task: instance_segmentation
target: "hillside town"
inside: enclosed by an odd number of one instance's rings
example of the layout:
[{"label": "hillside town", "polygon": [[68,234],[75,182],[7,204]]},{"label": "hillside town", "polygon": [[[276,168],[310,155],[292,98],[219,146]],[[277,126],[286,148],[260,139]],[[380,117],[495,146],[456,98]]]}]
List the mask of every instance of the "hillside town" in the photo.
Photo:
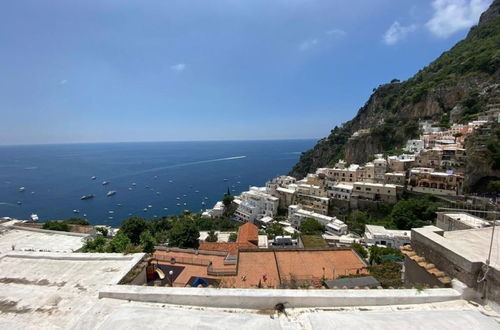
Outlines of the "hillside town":
[{"label": "hillside town", "polygon": [[[273,223],[279,224],[287,235],[282,240],[292,240],[292,235],[298,231],[302,223],[308,219],[315,219],[326,227],[326,231],[323,237],[333,245],[357,243],[363,243],[368,246],[375,245],[398,248],[409,243],[411,238],[410,230],[391,230],[380,226],[368,225],[363,237],[351,232],[346,224],[340,218],[344,210],[370,210],[382,203],[396,203],[404,193],[427,194],[436,196],[450,202],[465,200],[463,190],[466,150],[463,142],[472,133],[490,121],[499,122],[500,111],[496,110],[468,124],[454,124],[448,130],[438,127],[429,122],[423,122],[419,124],[422,133],[419,139],[409,139],[399,155],[388,155],[376,154],[370,162],[363,164],[348,164],[340,159],[332,168],[320,168],[299,181],[290,176],[279,176],[267,182],[265,187],[253,187],[234,198],[233,203],[235,207],[234,219],[244,223],[249,222],[265,229]],[[223,216],[224,205],[221,200],[211,209],[206,210],[202,215],[210,217]],[[488,221],[464,222],[461,227],[470,229],[488,226]],[[355,139],[364,132],[356,132],[351,138]]]}]

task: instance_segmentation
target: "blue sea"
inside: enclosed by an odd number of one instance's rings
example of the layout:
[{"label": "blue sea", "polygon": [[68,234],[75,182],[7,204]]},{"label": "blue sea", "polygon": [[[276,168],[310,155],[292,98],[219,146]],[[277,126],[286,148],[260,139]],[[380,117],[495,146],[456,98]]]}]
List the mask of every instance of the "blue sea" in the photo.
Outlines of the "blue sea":
[{"label": "blue sea", "polygon": [[[211,207],[229,189],[234,194],[238,194],[253,185],[262,186],[269,179],[289,172],[302,153],[314,145],[315,140],[274,140],[270,141],[226,141],[122,143],[0,146],[0,217],[5,216],[28,220],[31,213],[37,213],[41,221],[68,218],[74,216],[87,218],[90,223],[117,226],[126,218],[133,215],[149,218],[178,214],[186,209],[196,212]],[[95,194],[94,199],[80,200],[82,195]],[[117,192],[108,198],[107,192],[113,190]],[[109,185],[102,185],[102,181],[109,181]],[[23,192],[18,191],[20,187],[26,187]]]}]

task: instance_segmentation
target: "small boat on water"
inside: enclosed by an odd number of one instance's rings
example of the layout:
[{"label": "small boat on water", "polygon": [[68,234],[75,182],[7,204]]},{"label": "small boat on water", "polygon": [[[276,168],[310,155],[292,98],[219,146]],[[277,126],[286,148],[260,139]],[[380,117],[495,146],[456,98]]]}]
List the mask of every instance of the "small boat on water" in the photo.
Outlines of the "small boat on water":
[{"label": "small boat on water", "polygon": [[227,182],[229,180],[225,178],[225,179],[222,180],[225,182]]},{"label": "small boat on water", "polygon": [[148,208],[152,208],[152,205],[148,205]]},{"label": "small boat on water", "polygon": [[80,211],[76,209],[75,210],[74,208],[73,213],[77,214],[81,212]]},{"label": "small boat on water", "polygon": [[92,180],[96,180],[96,176],[92,176],[91,179]]},{"label": "small boat on water", "polygon": [[86,200],[94,198],[94,195],[93,194],[89,194],[87,195],[83,195],[81,198],[81,200]]},{"label": "small boat on water", "polygon": [[168,210],[169,209],[165,207],[164,210]]},{"label": "small boat on water", "polygon": [[173,183],[173,180],[169,180],[169,183]]},{"label": "small boat on water", "polygon": [[36,221],[35,222],[39,220],[39,219],[38,215],[33,213],[30,217],[32,221]]},{"label": "small boat on water", "polygon": [[175,204],[178,206],[181,206],[181,204],[179,203]]},{"label": "small boat on water", "polygon": [[25,187],[23,186],[19,188],[19,192],[24,192],[25,191]]},{"label": "small boat on water", "polygon": [[137,185],[134,181],[134,183],[132,183],[132,186],[136,186]]},{"label": "small boat on water", "polygon": [[114,211],[111,210],[107,212],[110,214],[114,214]]},{"label": "small boat on water", "polygon": [[112,196],[116,194],[116,191],[112,190],[110,191],[108,191],[107,195],[108,197]]},{"label": "small boat on water", "polygon": [[103,180],[102,185],[107,185],[111,182],[107,181],[104,181]]},{"label": "small boat on water", "polygon": [[180,200],[180,197],[176,197],[177,200]]},{"label": "small boat on water", "polygon": [[144,208],[143,211],[146,212],[149,210],[146,208]]},{"label": "small boat on water", "polygon": [[17,205],[22,205],[22,202],[21,201],[17,201]]},{"label": "small boat on water", "polygon": [[199,190],[195,190],[195,193],[199,193]]},{"label": "small boat on water", "polygon": [[133,190],[130,186],[128,189],[129,191]]}]

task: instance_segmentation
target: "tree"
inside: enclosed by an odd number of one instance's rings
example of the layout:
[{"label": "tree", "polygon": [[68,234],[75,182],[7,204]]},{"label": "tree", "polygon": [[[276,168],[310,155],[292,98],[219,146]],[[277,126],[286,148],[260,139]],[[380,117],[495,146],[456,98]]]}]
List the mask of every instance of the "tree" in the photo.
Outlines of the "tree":
[{"label": "tree", "polygon": [[119,231],[113,238],[109,243],[107,249],[108,252],[120,253],[124,253],[132,243],[128,236],[123,233],[123,232]]},{"label": "tree", "polygon": [[108,229],[104,227],[98,227],[97,226],[96,231],[101,233],[103,235],[101,236],[107,237],[108,235]]},{"label": "tree", "polygon": [[89,223],[86,219],[80,218],[72,217],[63,221],[67,224],[80,225],[89,225]]},{"label": "tree", "polygon": [[168,235],[169,245],[178,247],[183,248],[193,248],[197,249],[199,246],[199,233],[193,221],[186,220],[182,221],[176,221],[173,226]]},{"label": "tree", "polygon": [[210,230],[208,233],[208,235],[206,239],[204,240],[207,242],[217,242],[218,240],[218,235],[214,232],[216,231]]},{"label": "tree", "polygon": [[232,242],[236,242],[238,235],[235,233],[231,233],[229,236],[229,240],[227,241]]},{"label": "tree", "polygon": [[270,239],[274,239],[276,236],[280,236],[284,235],[284,231],[282,226],[278,223],[276,222],[272,222],[266,229],[266,233]]},{"label": "tree", "polygon": [[355,233],[361,235],[363,234],[365,229],[365,225],[370,223],[371,219],[368,213],[356,210],[348,215],[346,218],[346,223],[348,226],[350,231]]},{"label": "tree", "polygon": [[57,221],[49,221],[45,223],[44,222],[42,229],[48,230],[63,231],[69,232],[69,228],[68,224],[63,222]]},{"label": "tree", "polygon": [[351,249],[352,249],[360,255],[361,257],[366,259],[368,257],[368,253],[364,246],[358,243],[352,243],[351,245]]},{"label": "tree", "polygon": [[325,226],[315,219],[311,218],[309,218],[302,222],[299,227],[299,231],[304,235],[319,235],[325,232]]},{"label": "tree", "polygon": [[87,240],[82,248],[83,253],[84,252],[101,252],[99,253],[105,252],[106,244],[106,240],[102,235],[98,235],[92,239]]},{"label": "tree", "polygon": [[138,245],[140,242],[140,236],[142,232],[149,229],[147,221],[145,219],[138,217],[131,217],[123,222],[120,228],[120,232],[124,233],[130,239],[133,244]]},{"label": "tree", "polygon": [[155,242],[154,238],[148,230],[143,232],[142,232],[140,236],[140,242],[143,252],[149,253],[153,253],[155,250]]},{"label": "tree", "polygon": [[400,251],[394,248],[387,247],[387,248],[377,246],[373,245],[375,246],[371,246],[369,250],[370,254],[369,261],[370,264],[379,264],[390,261],[394,261],[394,259],[401,260],[403,259],[402,255]]},{"label": "tree", "polygon": [[223,203],[226,208],[228,208],[231,204],[233,202],[234,198],[232,195],[225,194],[223,199]]},{"label": "tree", "polygon": [[435,202],[430,198],[422,198],[420,199],[416,199],[402,200],[395,204],[391,212],[390,217],[398,229],[404,230],[408,230],[412,228],[423,227],[421,226],[432,224],[435,218],[435,213],[440,204],[439,202]]}]

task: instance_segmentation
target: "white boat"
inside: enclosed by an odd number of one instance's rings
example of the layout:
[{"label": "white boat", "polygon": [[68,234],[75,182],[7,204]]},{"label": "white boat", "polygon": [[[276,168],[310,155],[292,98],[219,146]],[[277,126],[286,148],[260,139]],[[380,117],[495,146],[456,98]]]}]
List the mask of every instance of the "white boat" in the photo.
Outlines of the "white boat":
[{"label": "white boat", "polygon": [[144,208],[143,211],[146,212],[149,210],[146,208]]},{"label": "white boat", "polygon": [[131,191],[132,189],[133,188],[129,187],[128,190]]},{"label": "white boat", "polygon": [[102,185],[107,185],[111,182],[107,181],[104,181],[103,180]]},{"label": "white boat", "polygon": [[92,180],[96,180],[96,176],[92,176],[91,179]]},{"label": "white boat", "polygon": [[148,208],[152,208],[152,205],[148,205]]},{"label": "white boat", "polygon": [[114,211],[111,210],[107,212],[110,214],[114,214]]},{"label": "white boat", "polygon": [[108,197],[112,196],[116,194],[116,191],[112,190],[110,191],[108,191],[107,195]]},{"label": "white boat", "polygon": [[76,209],[75,210],[74,208],[73,213],[77,214],[81,212],[80,211]]},{"label": "white boat", "polygon": [[181,204],[179,203],[175,204],[178,206],[181,206]]},{"label": "white boat", "polygon": [[19,192],[24,192],[25,191],[25,187],[23,186],[19,188]]},{"label": "white boat", "polygon": [[136,186],[136,185],[135,181],[133,184],[132,182],[132,186]]},{"label": "white boat", "polygon": [[38,215],[33,213],[30,217],[32,221],[38,221],[39,219]]}]

